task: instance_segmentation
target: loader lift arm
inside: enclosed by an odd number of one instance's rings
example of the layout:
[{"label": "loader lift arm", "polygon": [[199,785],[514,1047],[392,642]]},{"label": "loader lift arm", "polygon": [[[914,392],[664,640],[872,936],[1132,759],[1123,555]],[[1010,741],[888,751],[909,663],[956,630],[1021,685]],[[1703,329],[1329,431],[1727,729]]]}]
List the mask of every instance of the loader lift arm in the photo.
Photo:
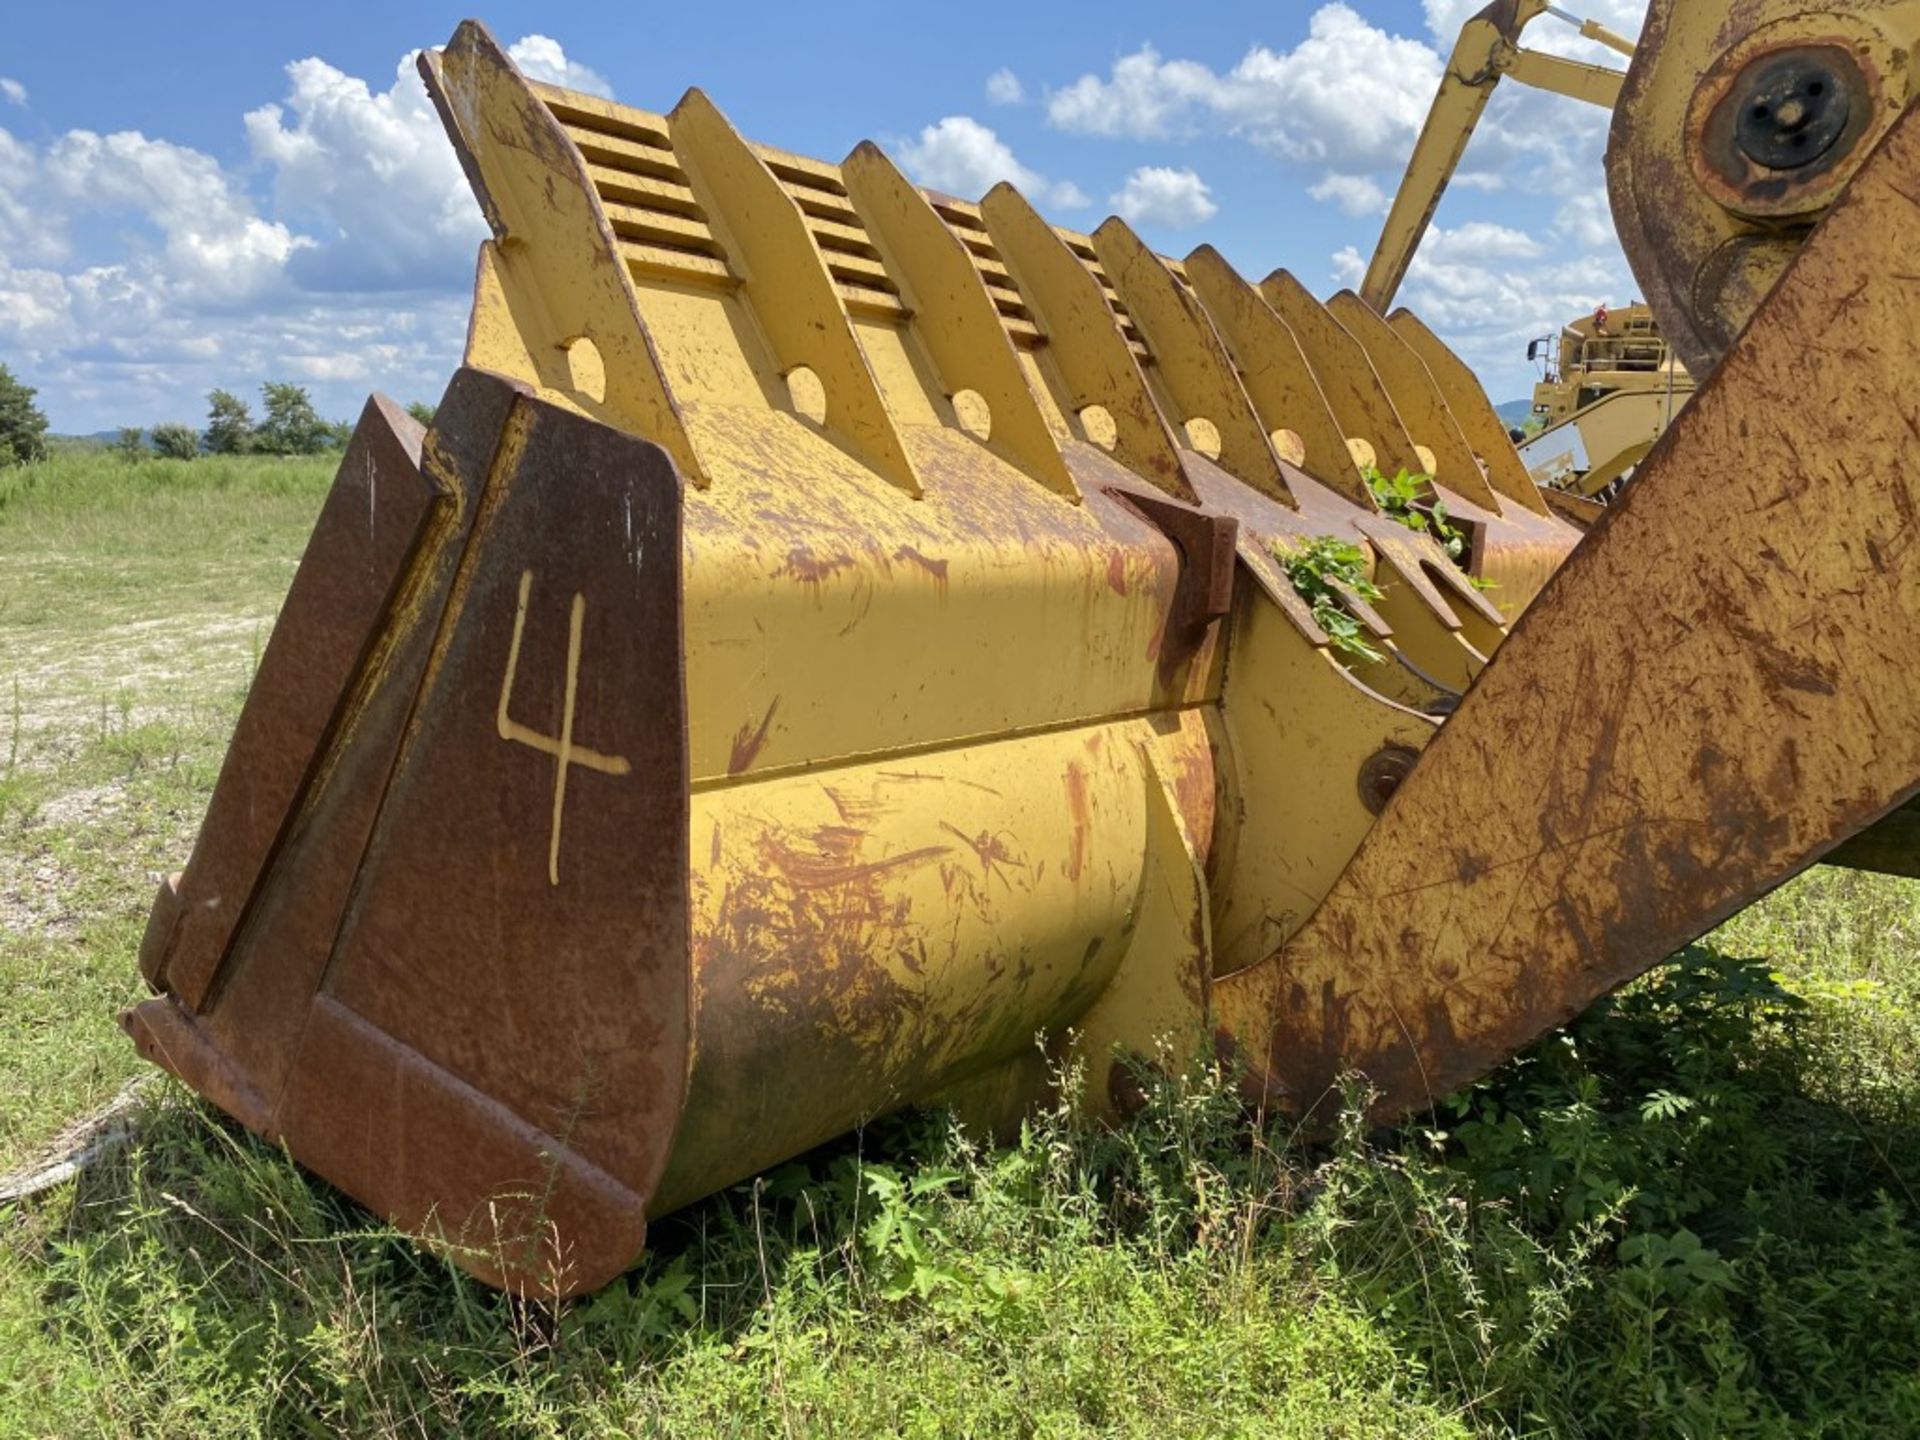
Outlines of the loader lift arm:
[{"label": "loader lift arm", "polygon": [[1368,270],[1360,295],[1379,313],[1387,313],[1493,93],[1503,77],[1612,110],[1618,98],[1625,73],[1523,48],[1519,42],[1525,27],[1545,12],[1578,28],[1581,35],[1631,58],[1635,44],[1593,21],[1583,21],[1544,0],[1497,0],[1467,22],[1453,51]]}]

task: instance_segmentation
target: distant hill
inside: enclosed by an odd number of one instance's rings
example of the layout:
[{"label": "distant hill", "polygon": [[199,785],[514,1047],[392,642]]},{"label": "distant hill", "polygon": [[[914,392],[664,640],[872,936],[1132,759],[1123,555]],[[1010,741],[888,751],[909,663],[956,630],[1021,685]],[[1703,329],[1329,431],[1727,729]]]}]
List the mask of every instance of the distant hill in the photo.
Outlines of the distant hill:
[{"label": "distant hill", "polygon": [[1523,425],[1530,418],[1532,411],[1532,399],[1515,399],[1494,406],[1496,413],[1503,422],[1511,428]]}]

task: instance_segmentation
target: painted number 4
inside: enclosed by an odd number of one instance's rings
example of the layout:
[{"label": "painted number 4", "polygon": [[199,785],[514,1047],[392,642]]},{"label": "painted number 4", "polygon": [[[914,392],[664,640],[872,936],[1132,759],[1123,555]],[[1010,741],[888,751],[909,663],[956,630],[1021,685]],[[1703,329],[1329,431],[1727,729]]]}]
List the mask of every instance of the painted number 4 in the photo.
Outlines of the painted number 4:
[{"label": "painted number 4", "polygon": [[548,870],[550,885],[558,886],[560,849],[569,769],[575,766],[613,776],[627,776],[630,763],[622,756],[605,754],[574,743],[573,733],[586,601],[578,591],[572,597],[560,728],[558,736],[543,734],[513,720],[509,714],[534,576],[530,569],[520,577],[517,606],[508,658],[500,691],[497,712],[498,733],[504,741],[521,744],[554,758],[555,766],[549,843]]}]

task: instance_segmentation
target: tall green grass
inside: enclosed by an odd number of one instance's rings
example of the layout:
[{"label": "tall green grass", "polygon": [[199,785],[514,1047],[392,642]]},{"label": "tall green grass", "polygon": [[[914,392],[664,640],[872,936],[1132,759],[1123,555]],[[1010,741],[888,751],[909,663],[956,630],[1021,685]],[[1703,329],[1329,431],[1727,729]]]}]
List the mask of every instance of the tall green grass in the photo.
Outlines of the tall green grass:
[{"label": "tall green grass", "polygon": [[0,627],[28,635],[82,635],[104,623],[181,618],[181,643],[191,644],[193,616],[243,603],[277,608],[339,457],[203,457],[189,462],[151,458],[130,462],[106,451],[54,456],[34,465],[0,468],[0,570],[7,582],[0,590]]},{"label": "tall green grass", "polygon": [[34,466],[0,468],[0,1022],[0,1166],[6,1165],[113,1092],[137,1068],[112,1020],[140,991],[131,960],[158,877],[184,861],[250,677],[336,464],[329,458],[205,457],[191,462],[129,461],[99,451],[58,454]]},{"label": "tall green grass", "polygon": [[54,454],[39,463],[0,468],[0,524],[43,522],[62,515],[100,522],[131,513],[150,521],[183,508],[192,509],[207,505],[224,531],[243,518],[231,508],[234,498],[301,497],[313,503],[324,493],[341,458],[338,452],[308,456],[204,456],[188,461],[149,456],[130,461],[107,449]]}]

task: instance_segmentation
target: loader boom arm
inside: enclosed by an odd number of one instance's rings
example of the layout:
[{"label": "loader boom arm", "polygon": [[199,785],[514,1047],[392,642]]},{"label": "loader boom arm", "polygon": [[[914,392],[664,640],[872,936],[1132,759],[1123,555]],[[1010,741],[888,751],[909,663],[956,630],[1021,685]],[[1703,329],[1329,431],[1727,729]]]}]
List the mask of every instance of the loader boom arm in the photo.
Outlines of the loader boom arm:
[{"label": "loader boom arm", "polygon": [[1438,207],[1495,90],[1503,77],[1612,110],[1625,77],[1623,72],[1521,48],[1520,34],[1537,16],[1548,12],[1579,27],[1581,34],[1630,57],[1634,45],[1592,21],[1581,22],[1541,0],[1498,0],[1467,22],[1447,64],[1442,81],[1389,214],[1361,290],[1361,296],[1382,315],[1390,308]]}]

